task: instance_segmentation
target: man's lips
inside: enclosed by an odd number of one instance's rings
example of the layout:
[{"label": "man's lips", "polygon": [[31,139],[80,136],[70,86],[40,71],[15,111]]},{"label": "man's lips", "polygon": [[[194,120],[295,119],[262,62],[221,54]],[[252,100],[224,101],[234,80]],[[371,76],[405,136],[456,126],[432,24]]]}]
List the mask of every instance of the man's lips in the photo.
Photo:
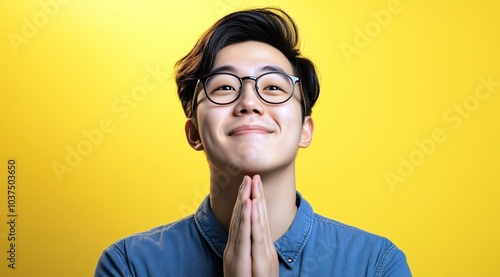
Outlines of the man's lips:
[{"label": "man's lips", "polygon": [[238,127],[237,127],[229,132],[229,136],[234,136],[252,134],[267,134],[272,133],[272,131],[262,126],[256,125],[243,125]]}]

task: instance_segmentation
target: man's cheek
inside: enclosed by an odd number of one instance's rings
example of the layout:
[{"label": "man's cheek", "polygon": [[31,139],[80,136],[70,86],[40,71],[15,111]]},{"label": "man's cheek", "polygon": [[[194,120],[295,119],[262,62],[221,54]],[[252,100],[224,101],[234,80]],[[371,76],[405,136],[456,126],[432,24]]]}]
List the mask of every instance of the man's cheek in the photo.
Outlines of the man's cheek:
[{"label": "man's cheek", "polygon": [[301,120],[301,113],[300,106],[298,105],[286,105],[288,106],[284,106],[277,110],[279,117],[283,119],[288,121],[292,121]]}]

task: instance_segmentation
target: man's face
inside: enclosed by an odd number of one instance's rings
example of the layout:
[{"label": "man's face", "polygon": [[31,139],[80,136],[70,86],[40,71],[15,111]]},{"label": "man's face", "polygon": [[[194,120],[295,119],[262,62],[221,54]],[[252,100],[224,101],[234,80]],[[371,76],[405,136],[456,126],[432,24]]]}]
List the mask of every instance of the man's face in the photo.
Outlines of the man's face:
[{"label": "man's face", "polygon": [[[307,116],[303,125],[301,115],[301,93],[299,84],[295,84],[294,96],[283,104],[269,104],[262,101],[258,96],[255,90],[255,81],[247,79],[243,81],[243,91],[241,96],[233,103],[226,105],[218,105],[210,102],[202,91],[198,94],[197,121],[197,128],[192,124],[190,132],[186,127],[188,139],[193,147],[199,150],[204,149],[208,158],[210,165],[222,170],[230,166],[239,168],[244,174],[261,174],[278,169],[293,166],[298,147],[307,147],[311,141],[313,128],[312,119]],[[269,67],[277,68],[290,75],[294,75],[293,69],[287,58],[277,49],[267,44],[254,41],[249,41],[226,46],[219,51],[214,62],[212,71],[222,67],[226,68],[223,72],[231,73],[240,77],[247,76],[258,76],[269,71]],[[202,145],[193,145],[198,135]],[[198,89],[203,90],[201,84]]]}]

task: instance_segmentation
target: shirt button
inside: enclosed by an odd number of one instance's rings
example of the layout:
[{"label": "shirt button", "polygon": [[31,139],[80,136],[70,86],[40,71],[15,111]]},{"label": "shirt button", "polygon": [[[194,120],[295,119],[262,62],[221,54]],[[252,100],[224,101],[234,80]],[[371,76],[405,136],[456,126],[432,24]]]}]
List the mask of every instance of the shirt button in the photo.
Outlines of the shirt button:
[{"label": "shirt button", "polygon": [[286,261],[288,261],[288,263],[294,262],[292,261],[294,260],[290,258]]}]

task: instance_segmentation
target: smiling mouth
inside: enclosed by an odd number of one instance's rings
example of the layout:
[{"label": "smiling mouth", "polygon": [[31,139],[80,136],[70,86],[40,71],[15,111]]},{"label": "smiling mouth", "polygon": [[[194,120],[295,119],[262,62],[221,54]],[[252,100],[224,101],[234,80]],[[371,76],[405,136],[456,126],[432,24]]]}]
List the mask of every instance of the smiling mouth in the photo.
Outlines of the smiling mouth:
[{"label": "smiling mouth", "polygon": [[269,134],[272,132],[266,128],[261,126],[251,125],[244,125],[234,129],[229,132],[229,136],[238,136],[254,134]]}]

